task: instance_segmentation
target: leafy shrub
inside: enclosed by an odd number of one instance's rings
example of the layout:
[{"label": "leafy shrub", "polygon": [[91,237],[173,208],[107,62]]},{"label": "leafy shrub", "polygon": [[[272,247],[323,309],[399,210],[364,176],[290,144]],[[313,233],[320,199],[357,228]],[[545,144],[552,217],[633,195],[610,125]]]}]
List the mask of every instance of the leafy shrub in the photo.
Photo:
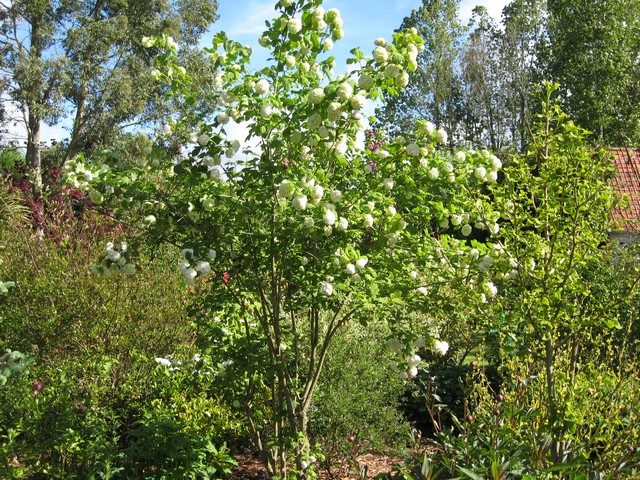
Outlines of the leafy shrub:
[{"label": "leafy shrub", "polygon": [[[67,220],[49,225],[50,231],[61,232],[56,241],[33,239],[32,231],[18,226],[0,231],[0,253],[4,262],[0,266],[0,278],[16,280],[11,294],[0,299],[0,343],[27,353],[35,359],[29,373],[18,377],[0,390],[0,476],[4,478],[162,478],[222,478],[232,463],[221,436],[241,427],[229,425],[228,409],[206,393],[206,386],[189,372],[178,378],[166,375],[152,359],[172,353],[188,357],[192,356],[192,327],[186,308],[184,284],[175,276],[174,255],[168,250],[156,251],[141,268],[145,270],[144,281],[139,275],[102,277],[90,273],[90,263],[104,254],[104,245],[98,233],[102,225],[107,226],[106,233],[116,232],[105,218],[82,216],[84,225],[74,225],[74,216],[68,217],[73,226],[63,234]],[[173,428],[162,430],[159,426],[172,422]]]},{"label": "leafy shrub", "polygon": [[368,451],[382,451],[386,452],[405,447],[409,438],[409,427],[399,409],[399,399],[406,387],[406,383],[391,366],[392,362],[391,355],[382,336],[381,329],[376,327],[366,328],[354,326],[353,330],[337,337],[328,357],[328,364],[318,388],[318,393],[310,413],[310,433],[313,440],[319,444],[326,456],[325,469],[337,468],[350,462],[359,454]]}]

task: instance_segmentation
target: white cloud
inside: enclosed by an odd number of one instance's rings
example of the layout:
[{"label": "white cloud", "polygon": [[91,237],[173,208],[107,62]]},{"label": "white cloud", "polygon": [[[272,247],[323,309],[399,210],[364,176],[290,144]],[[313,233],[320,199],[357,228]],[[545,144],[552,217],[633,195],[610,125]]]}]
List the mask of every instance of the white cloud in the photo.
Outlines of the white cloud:
[{"label": "white cloud", "polygon": [[[245,8],[241,9],[243,15],[235,15],[235,18],[229,19],[228,23],[227,32],[230,38],[245,35],[258,35],[266,30],[265,21],[269,20],[275,17],[276,13],[274,9],[274,3],[270,0],[262,1],[251,1]],[[230,16],[233,13],[229,12]]]}]

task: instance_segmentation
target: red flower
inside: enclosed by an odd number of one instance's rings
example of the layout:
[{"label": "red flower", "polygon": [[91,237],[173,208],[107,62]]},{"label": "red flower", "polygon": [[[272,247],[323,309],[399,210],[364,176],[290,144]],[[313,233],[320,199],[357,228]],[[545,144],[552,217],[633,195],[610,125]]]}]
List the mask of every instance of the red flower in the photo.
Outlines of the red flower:
[{"label": "red flower", "polygon": [[37,396],[40,391],[44,388],[44,382],[40,381],[41,380],[37,380],[33,382],[33,390],[34,396]]},{"label": "red flower", "polygon": [[222,280],[225,284],[229,282],[230,276],[229,272],[225,272],[222,277]]}]

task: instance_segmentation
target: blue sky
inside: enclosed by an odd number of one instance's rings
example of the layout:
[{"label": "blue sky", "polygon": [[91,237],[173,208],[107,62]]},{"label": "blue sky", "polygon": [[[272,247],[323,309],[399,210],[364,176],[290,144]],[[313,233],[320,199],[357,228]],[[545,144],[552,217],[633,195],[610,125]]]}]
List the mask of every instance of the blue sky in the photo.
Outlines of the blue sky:
[{"label": "blue sky", "polygon": [[[422,4],[422,0],[324,0],[324,9],[336,8],[340,10],[344,23],[344,38],[336,44],[332,53],[336,58],[336,74],[343,73],[346,69],[345,62],[349,55],[349,50],[359,46],[367,55],[373,48],[373,41],[379,37],[390,39],[395,29],[399,27],[403,19]],[[277,0],[219,0],[219,20],[212,25],[211,32],[225,31],[229,37],[243,44],[250,44],[253,48],[253,66],[259,68],[261,62],[266,62],[267,52],[257,45],[257,39],[265,29],[265,21],[275,17],[274,6]],[[502,9],[510,0],[460,0],[460,16],[465,23],[471,16],[471,12],[476,5],[484,5],[496,20],[500,19]],[[53,139],[59,140],[68,137],[67,132],[62,125],[51,126],[43,125],[42,140],[47,142]],[[23,131],[13,130],[12,134],[22,138],[26,137]],[[211,35],[207,35],[208,39],[203,40],[203,46],[210,46]]]},{"label": "blue sky", "polygon": [[[325,0],[323,5],[325,9],[336,8],[340,10],[344,23],[344,38],[336,44],[332,52],[337,62],[336,73],[344,72],[344,65],[350,49],[358,46],[366,53],[373,49],[373,41],[379,37],[390,39],[395,29],[399,27],[405,17],[422,5],[422,0]],[[224,30],[229,37],[243,44],[250,44],[254,50],[253,58],[255,63],[265,62],[267,53],[257,45],[257,39],[265,29],[265,21],[275,17],[274,7],[276,0],[219,0],[219,19],[212,27],[212,31]],[[464,22],[468,21],[475,5],[484,5],[496,20],[500,19],[502,9],[509,0],[462,0],[460,4],[460,15]]]}]

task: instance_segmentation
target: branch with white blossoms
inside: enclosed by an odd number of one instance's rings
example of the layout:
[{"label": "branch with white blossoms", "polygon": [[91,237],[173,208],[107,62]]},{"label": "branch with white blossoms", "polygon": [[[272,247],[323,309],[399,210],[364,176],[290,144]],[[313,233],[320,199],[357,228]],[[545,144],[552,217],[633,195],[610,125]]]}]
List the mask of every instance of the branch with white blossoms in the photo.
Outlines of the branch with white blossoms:
[{"label": "branch with white blossoms", "polygon": [[96,274],[107,276],[118,274],[132,275],[136,273],[136,266],[132,263],[128,262],[124,254],[127,250],[127,244],[123,241],[119,246],[115,246],[112,242],[108,242],[105,247],[105,255],[100,263],[91,266],[91,271]]}]

